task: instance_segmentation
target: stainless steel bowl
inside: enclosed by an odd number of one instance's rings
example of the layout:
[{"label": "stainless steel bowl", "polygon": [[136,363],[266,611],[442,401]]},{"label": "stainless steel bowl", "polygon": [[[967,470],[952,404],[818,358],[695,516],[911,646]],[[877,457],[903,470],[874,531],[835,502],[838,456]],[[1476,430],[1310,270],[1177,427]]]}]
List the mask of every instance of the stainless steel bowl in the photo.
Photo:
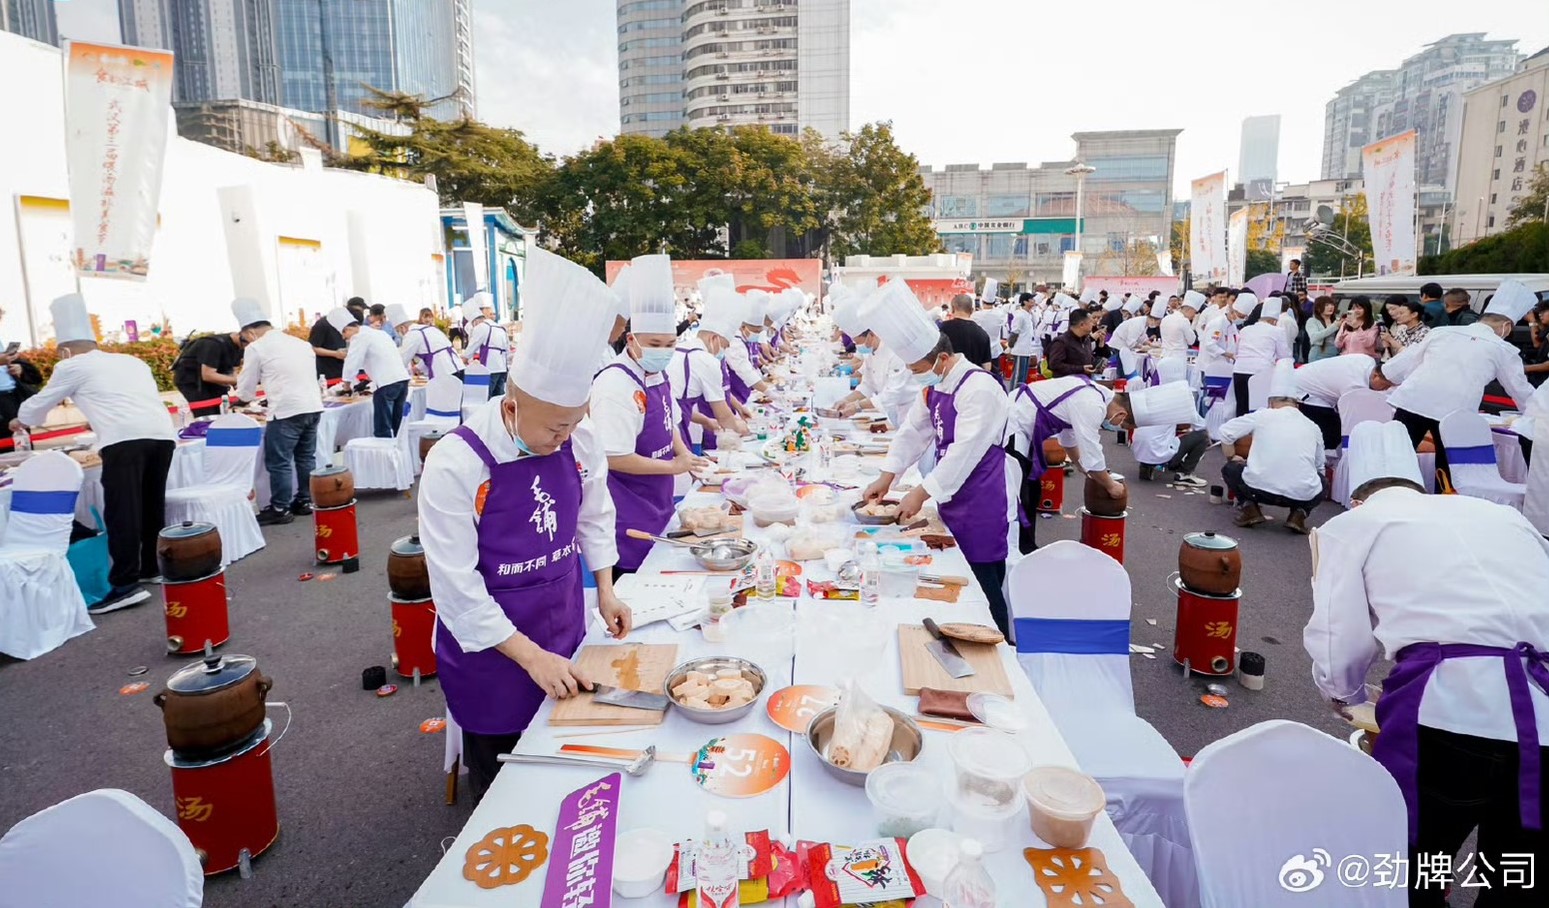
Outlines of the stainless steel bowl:
[{"label": "stainless steel bowl", "polygon": [[698,563],[707,570],[718,571],[740,570],[750,563],[759,549],[758,543],[745,539],[724,539],[711,541],[694,545],[691,551]]},{"label": "stainless steel bowl", "polygon": [[[842,768],[831,764],[826,755],[837,713],[837,707],[831,707],[816,714],[810,721],[806,735],[807,743],[826,771],[835,778],[852,786],[864,787],[869,773]],[[898,710],[888,707],[880,707],[892,718],[894,726],[888,757],[884,762],[913,762],[923,750],[924,737],[920,728],[910,716]]]},{"label": "stainless steel bowl", "polygon": [[[693,659],[680,664],[669,673],[664,683],[664,692],[671,702],[673,707],[692,720],[704,724],[725,724],[736,721],[748,715],[757,705],[767,686],[767,676],[761,668],[749,660],[726,656],[714,656]],[[748,703],[741,706],[722,709],[702,709],[685,706],[673,696],[672,691],[685,680],[689,671],[698,671],[714,675],[718,670],[733,669],[741,672],[743,677],[753,683],[755,697]]]},{"label": "stainless steel bowl", "polygon": [[860,509],[865,506],[865,501],[858,501],[850,508],[857,523],[865,525],[888,525],[895,524],[899,521],[896,512],[888,516],[875,516],[862,513]]}]

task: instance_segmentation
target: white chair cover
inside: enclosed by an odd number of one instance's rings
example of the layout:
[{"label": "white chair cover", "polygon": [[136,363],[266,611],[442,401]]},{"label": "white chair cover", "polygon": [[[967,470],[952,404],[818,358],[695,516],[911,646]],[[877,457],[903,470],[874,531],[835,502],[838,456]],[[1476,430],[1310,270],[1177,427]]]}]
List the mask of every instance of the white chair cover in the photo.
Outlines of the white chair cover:
[{"label": "white chair cover", "polygon": [[[465,371],[463,379],[460,384],[460,409],[466,412],[485,403],[490,398],[490,383],[491,377],[488,373],[480,374]],[[451,377],[455,380],[455,375]]]},{"label": "white chair cover", "polygon": [[1249,394],[1249,406],[1251,412],[1268,407],[1269,390],[1273,377],[1273,370],[1266,370],[1251,376],[1248,382]]},{"label": "white chair cover", "polygon": [[1408,855],[1406,803],[1393,777],[1379,763],[1342,741],[1290,720],[1265,721],[1210,744],[1196,755],[1185,781],[1184,794],[1204,908],[1305,908],[1312,905],[1336,905],[1342,908],[1402,908],[1408,904],[1406,889],[1370,885],[1345,887],[1336,876],[1344,856]]},{"label": "white chair cover", "polygon": [[1445,448],[1453,487],[1458,494],[1481,498],[1522,510],[1527,485],[1508,481],[1501,476],[1497,463],[1493,435],[1487,422],[1479,412],[1458,409],[1440,420],[1440,442]]},{"label": "white chair cover", "polygon": [[195,850],[186,835],[174,824],[136,796],[118,789],[101,789],[73,797],[19,821],[0,841],[0,908],[113,906],[117,908],[198,908],[202,903],[204,877]]},{"label": "white chair cover", "polygon": [[18,659],[31,659],[51,651],[69,639],[95,629],[67,556],[74,509],[85,477],[78,463],[59,451],[36,454],[15,470],[9,515],[0,544],[0,652]]},{"label": "white chair cover", "polygon": [[[393,438],[357,438],[349,440],[344,447],[345,464],[352,474],[356,489],[387,489],[408,490],[415,480],[414,457],[410,450],[407,418],[400,422],[398,433]],[[405,400],[403,415],[407,416],[410,406]]]},{"label": "white chair cover", "polygon": [[1042,547],[1019,561],[1008,577],[1019,661],[1083,769],[1099,781],[1108,797],[1107,810],[1125,841],[1169,908],[1187,908],[1197,903],[1194,864],[1182,798],[1185,768],[1181,758],[1152,725],[1135,715],[1129,653],[1131,589],[1126,569],[1107,554],[1067,539]]},{"label": "white chair cover", "polygon": [[1355,426],[1365,421],[1387,422],[1393,418],[1394,409],[1389,402],[1387,393],[1362,388],[1349,391],[1342,395],[1337,406],[1341,424],[1341,445],[1330,490],[1330,499],[1346,508],[1350,508],[1349,465],[1348,450],[1350,437]]},{"label": "white chair cover", "polygon": [[457,427],[462,421],[462,397],[465,385],[453,374],[442,374],[430,380],[426,388],[426,405],[424,418],[408,422],[406,431],[415,474],[423,467],[419,455],[419,441],[421,436],[433,432],[445,432]]},{"label": "white chair cover", "polygon": [[222,568],[262,548],[266,545],[251,500],[257,463],[263,440],[263,430],[255,420],[243,414],[228,414],[216,418],[210,425],[206,438],[203,459],[205,480],[198,484],[176,489],[168,489],[166,493],[165,519],[169,525],[186,521],[207,522],[217,526],[222,542]]}]

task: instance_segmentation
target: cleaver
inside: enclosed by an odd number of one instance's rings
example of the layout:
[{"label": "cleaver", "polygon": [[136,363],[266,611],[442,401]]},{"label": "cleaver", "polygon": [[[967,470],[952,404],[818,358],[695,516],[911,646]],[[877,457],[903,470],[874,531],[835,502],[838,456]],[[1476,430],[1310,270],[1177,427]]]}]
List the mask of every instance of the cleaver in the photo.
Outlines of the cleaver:
[{"label": "cleaver", "polygon": [[948,675],[956,680],[975,675],[975,671],[961,655],[952,641],[944,636],[934,620],[928,617],[922,623],[933,639],[926,642],[925,647]]},{"label": "cleaver", "polygon": [[601,684],[593,684],[594,703],[627,708],[654,711],[662,711],[668,708],[669,702],[667,695],[640,691],[626,690]]}]

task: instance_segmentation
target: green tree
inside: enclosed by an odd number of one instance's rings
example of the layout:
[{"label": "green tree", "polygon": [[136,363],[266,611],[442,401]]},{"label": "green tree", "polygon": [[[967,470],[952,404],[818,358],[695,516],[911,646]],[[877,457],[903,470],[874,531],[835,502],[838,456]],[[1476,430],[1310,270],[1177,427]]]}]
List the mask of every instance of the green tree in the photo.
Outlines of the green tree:
[{"label": "green tree", "polygon": [[1265,249],[1250,248],[1247,250],[1245,276],[1249,278],[1268,273],[1278,273],[1280,269],[1280,256],[1275,252]]},{"label": "green tree", "polygon": [[1544,162],[1539,164],[1525,186],[1528,192],[1513,207],[1507,219],[1507,226],[1515,226],[1536,221],[1543,222],[1549,212],[1549,162]]},{"label": "green tree", "polygon": [[1169,243],[1174,274],[1179,275],[1187,275],[1191,273],[1190,266],[1191,222],[1188,216],[1174,220],[1171,225]]},{"label": "green tree", "polygon": [[1334,245],[1310,239],[1303,260],[1307,273],[1329,278],[1374,272],[1374,262],[1366,196],[1362,193],[1343,198],[1339,212],[1330,226],[1332,234],[1340,235],[1359,252],[1359,257],[1333,247],[1339,245],[1338,237],[1329,237]]},{"label": "green tree", "polygon": [[864,125],[858,132],[844,134],[838,158],[827,171],[831,256],[837,258],[853,254],[885,255],[902,254],[921,255],[941,250],[940,241],[926,212],[931,198],[919,171],[919,160],[897,147],[889,122]]},{"label": "green tree", "polygon": [[1418,272],[1423,275],[1489,273],[1536,273],[1549,272],[1549,223],[1529,221],[1506,231],[1486,237],[1438,256],[1426,256],[1418,262]]}]

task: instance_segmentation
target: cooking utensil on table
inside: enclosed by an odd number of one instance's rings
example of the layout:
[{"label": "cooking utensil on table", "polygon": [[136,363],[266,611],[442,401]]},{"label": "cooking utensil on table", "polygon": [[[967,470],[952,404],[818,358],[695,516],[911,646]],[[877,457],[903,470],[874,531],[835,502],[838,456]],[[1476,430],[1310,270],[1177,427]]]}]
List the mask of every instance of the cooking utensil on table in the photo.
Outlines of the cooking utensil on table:
[{"label": "cooking utensil on table", "polygon": [[[809,723],[805,736],[810,749],[828,774],[847,784],[864,788],[869,773],[838,767],[828,760],[827,754],[833,735],[837,714],[837,707],[830,707],[815,714]],[[917,759],[924,747],[924,735],[918,723],[906,713],[889,707],[880,707],[893,720],[893,733],[888,752],[882,765],[898,762],[911,762]]]},{"label": "cooking utensil on table", "polygon": [[498,761],[504,763],[552,764],[592,766],[619,770],[633,777],[643,776],[655,762],[656,756],[655,745],[650,745],[628,762],[604,759],[588,758],[560,755],[524,754],[514,753],[498,755]]},{"label": "cooking utensil on table", "polygon": [[[742,658],[725,656],[712,656],[692,659],[676,666],[668,675],[663,686],[670,703],[689,719],[702,724],[727,724],[745,717],[756,707],[768,683],[767,674],[755,663]],[[697,671],[714,676],[719,670],[734,670],[753,685],[754,695],[752,700],[739,706],[716,709],[702,709],[690,706],[670,697],[671,691],[686,680],[690,671]]]},{"label": "cooking utensil on table", "polygon": [[963,657],[952,642],[944,636],[940,628],[933,619],[926,617],[922,623],[933,639],[926,643],[926,649],[936,660],[943,670],[955,680],[975,675],[975,671]]},{"label": "cooking utensil on table", "polygon": [[670,701],[668,697],[658,693],[624,689],[602,684],[593,684],[593,701],[599,704],[651,711],[662,711],[668,708]]},{"label": "cooking utensil on table", "polygon": [[966,587],[970,582],[969,578],[959,575],[945,575],[926,573],[921,573],[918,579],[923,582],[933,583],[948,586]]},{"label": "cooking utensil on table", "polygon": [[660,542],[689,549],[699,564],[711,571],[739,571],[751,562],[759,547],[757,543],[746,539],[726,539],[707,542],[693,542],[654,535],[635,529],[627,529],[626,534],[631,538]]}]

